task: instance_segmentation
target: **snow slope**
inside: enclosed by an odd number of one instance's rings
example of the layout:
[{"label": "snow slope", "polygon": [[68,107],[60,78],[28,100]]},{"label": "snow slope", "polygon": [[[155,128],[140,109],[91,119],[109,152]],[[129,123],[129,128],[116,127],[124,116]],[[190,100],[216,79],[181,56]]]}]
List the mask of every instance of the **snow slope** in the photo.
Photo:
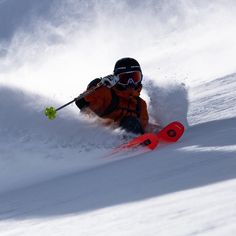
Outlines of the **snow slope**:
[{"label": "snow slope", "polygon": [[[234,2],[210,1],[136,1],[135,7],[132,1],[123,1],[119,3],[99,1],[32,1],[1,0],[0,8],[0,158],[0,235],[7,235],[185,235],[235,235],[236,205],[235,195],[236,191],[236,105],[235,28],[235,12],[236,6]],[[151,119],[165,124],[173,120],[180,120],[188,127],[184,136],[178,143],[160,147],[152,152],[140,154],[134,157],[122,156],[114,158],[105,158],[111,149],[121,143],[121,130],[111,131],[80,115],[77,109],[74,105],[61,111],[55,121],[47,121],[43,115],[43,108],[49,105],[58,106],[77,96],[91,79],[111,72],[115,61],[119,58],[127,55],[136,57],[140,62],[145,72],[143,97],[147,100]],[[138,13],[140,24],[134,24]]]}]

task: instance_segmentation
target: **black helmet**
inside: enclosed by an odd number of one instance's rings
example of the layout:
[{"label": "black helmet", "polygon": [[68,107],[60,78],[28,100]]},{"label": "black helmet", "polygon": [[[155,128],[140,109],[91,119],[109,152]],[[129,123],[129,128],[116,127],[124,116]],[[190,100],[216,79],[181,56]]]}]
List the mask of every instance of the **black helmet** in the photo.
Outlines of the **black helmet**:
[{"label": "black helmet", "polygon": [[[137,89],[141,89],[142,87],[142,82],[141,84],[142,78],[142,73],[140,65],[137,60],[136,60],[132,58],[126,57],[127,58],[123,58],[117,61],[114,68],[114,75],[116,75],[119,77],[119,81],[116,86],[119,90],[124,90],[131,87]],[[124,73],[126,73],[129,75],[124,75]],[[124,78],[122,79],[121,76],[126,78]],[[136,79],[138,81],[135,81],[135,77]],[[136,73],[139,72],[141,73]],[[130,78],[131,76],[131,80]]]},{"label": "black helmet", "polygon": [[123,73],[133,71],[140,71],[142,73],[140,65],[137,60],[136,60],[132,58],[126,57],[127,58],[123,58],[117,61],[114,68],[114,74],[117,75],[121,73]]}]

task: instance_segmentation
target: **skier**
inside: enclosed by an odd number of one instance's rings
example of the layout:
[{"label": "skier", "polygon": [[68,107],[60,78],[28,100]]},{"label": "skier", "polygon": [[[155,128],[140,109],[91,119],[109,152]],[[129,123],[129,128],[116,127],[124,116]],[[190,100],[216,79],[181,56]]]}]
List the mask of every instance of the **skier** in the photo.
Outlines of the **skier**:
[{"label": "skier", "polygon": [[139,96],[142,89],[142,81],[143,77],[141,67],[137,60],[128,57],[118,60],[115,64],[113,74],[100,78],[95,79],[89,83],[87,90],[94,88],[98,83],[103,84],[92,92],[82,98],[76,99],[75,103],[82,112],[87,113],[89,109],[89,113],[93,112],[100,118],[107,123],[120,127],[128,132],[139,134],[144,134],[148,124],[148,115],[146,102]]}]

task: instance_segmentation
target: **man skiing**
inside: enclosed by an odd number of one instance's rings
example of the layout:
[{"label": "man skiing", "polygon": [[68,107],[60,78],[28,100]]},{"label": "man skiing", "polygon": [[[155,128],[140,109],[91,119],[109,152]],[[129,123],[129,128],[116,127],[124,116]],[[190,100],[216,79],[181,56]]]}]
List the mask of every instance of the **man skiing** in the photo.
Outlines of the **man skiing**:
[{"label": "man skiing", "polygon": [[86,112],[88,109],[94,113],[103,120],[111,122],[115,125],[129,132],[137,134],[144,134],[148,124],[148,115],[146,102],[139,96],[142,89],[142,81],[143,77],[140,65],[135,59],[126,57],[128,58],[123,58],[117,61],[114,68],[113,74],[100,78],[95,79],[88,84],[87,91],[97,86],[99,86],[94,91],[81,98],[76,99],[75,103],[82,112]]}]

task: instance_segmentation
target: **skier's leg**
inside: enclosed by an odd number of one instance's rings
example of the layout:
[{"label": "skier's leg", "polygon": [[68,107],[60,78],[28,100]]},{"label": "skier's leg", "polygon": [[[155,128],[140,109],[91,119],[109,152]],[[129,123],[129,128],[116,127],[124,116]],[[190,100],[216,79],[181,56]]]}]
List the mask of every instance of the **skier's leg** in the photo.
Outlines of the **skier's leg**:
[{"label": "skier's leg", "polygon": [[120,127],[127,131],[127,132],[131,132],[137,134],[143,134],[144,132],[139,121],[136,117],[130,116],[126,116],[128,117],[124,117],[120,122]]}]

